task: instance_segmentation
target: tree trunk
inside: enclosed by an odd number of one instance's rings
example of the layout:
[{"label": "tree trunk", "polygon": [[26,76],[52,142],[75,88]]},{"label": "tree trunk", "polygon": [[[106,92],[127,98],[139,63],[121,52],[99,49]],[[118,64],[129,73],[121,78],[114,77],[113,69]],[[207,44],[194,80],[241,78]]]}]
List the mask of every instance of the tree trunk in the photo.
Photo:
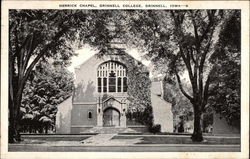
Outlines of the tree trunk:
[{"label": "tree trunk", "polygon": [[49,125],[45,124],[45,133],[48,134],[48,126]]},{"label": "tree trunk", "polygon": [[[21,141],[21,138],[19,130],[20,128],[20,122],[21,118],[20,113],[21,100],[22,96],[22,91],[19,89],[23,89],[23,87],[19,88],[19,86],[16,82],[16,81],[17,80],[12,78],[12,81],[10,81],[10,87],[12,91],[12,93],[10,90],[9,94],[10,98],[9,99],[9,142],[12,143]],[[11,75],[13,78],[13,74]],[[13,97],[12,95],[13,93]]]},{"label": "tree trunk", "polygon": [[10,107],[9,114],[9,143],[13,143],[21,141],[21,137],[18,128],[19,130],[19,121],[15,114],[17,114],[17,111],[14,105],[14,102],[10,100],[9,99],[10,104],[9,102],[9,109]]},{"label": "tree trunk", "polygon": [[202,113],[200,109],[199,110],[200,105],[195,105],[194,108],[194,129],[191,139],[193,139],[191,140],[195,142],[199,142],[203,141],[202,130],[201,125],[202,127],[201,122],[201,117]]}]

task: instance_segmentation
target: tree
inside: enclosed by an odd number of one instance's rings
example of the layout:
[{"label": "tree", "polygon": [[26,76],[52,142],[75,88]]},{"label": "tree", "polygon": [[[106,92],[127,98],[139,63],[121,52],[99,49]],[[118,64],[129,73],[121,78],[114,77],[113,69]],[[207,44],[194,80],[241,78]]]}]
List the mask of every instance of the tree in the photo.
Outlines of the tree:
[{"label": "tree", "polygon": [[212,79],[211,80],[211,89],[210,93],[209,104],[216,112],[221,114],[227,120],[228,124],[232,125],[240,129],[240,87],[241,83],[240,74],[241,65],[240,60],[241,55],[240,51],[241,47],[241,36],[240,11],[236,10],[230,18],[225,24],[220,33],[219,37],[219,41],[217,45],[215,54],[211,57],[210,61],[216,66],[216,70]]},{"label": "tree", "polygon": [[73,54],[72,50],[66,40],[66,37],[71,35],[69,31],[73,22],[71,21],[74,19],[72,13],[68,12],[59,11],[37,10],[10,10],[9,14],[10,18],[9,23],[9,113],[9,124],[9,142],[13,142],[20,141],[19,129],[20,113],[20,109],[22,97],[23,90],[27,80],[30,74],[34,67],[41,59],[45,59],[49,57],[53,57],[67,61]]},{"label": "tree", "polygon": [[49,63],[39,62],[36,67],[34,71],[32,71],[30,78],[26,83],[22,98],[21,109],[25,110],[22,117],[21,122],[22,131],[27,131],[32,132],[37,131],[43,132],[44,129],[47,134],[49,127],[53,130],[55,123],[56,116],[57,110],[57,105],[58,105],[72,95],[74,85],[73,80],[73,74],[68,72],[63,66],[57,64],[54,66]]},{"label": "tree", "polygon": [[94,43],[94,35],[102,34],[98,28],[103,26],[98,17],[99,13],[98,11],[76,10],[10,10],[9,13],[9,142],[13,142],[20,141],[19,128],[19,122],[21,117],[20,113],[20,109],[23,91],[28,78],[29,78],[32,71],[38,62],[42,60],[45,61],[49,58],[57,59],[59,63],[66,65],[70,63],[70,59],[74,54],[74,48],[79,47],[84,43],[89,42],[92,46],[100,44],[98,43]]},{"label": "tree", "polygon": [[[143,11],[138,11],[128,12],[127,14],[130,18],[129,24],[127,27],[128,32],[126,36],[130,44],[140,48],[146,53],[146,57],[152,60],[155,65],[159,65],[163,64],[165,66],[165,71],[170,78],[175,78],[183,95],[192,103],[194,111],[194,131],[192,135],[192,140],[201,142],[203,139],[201,125],[202,115],[206,108],[208,102],[210,79],[215,68],[209,60],[211,56],[215,51],[214,47],[218,40],[218,35],[221,31],[222,27],[231,15],[231,11],[215,10],[199,10],[177,11],[172,10],[170,11],[159,11],[145,10]],[[188,93],[184,88],[182,82],[181,73],[187,72],[190,83],[192,89],[192,93]]]},{"label": "tree", "polygon": [[[178,83],[171,81],[166,77],[165,77],[163,81],[164,83],[164,91],[167,93],[164,93],[164,99],[169,102],[172,103],[172,110],[174,121],[174,125],[175,131],[179,130],[177,129],[181,122],[185,125],[186,123],[190,123],[190,121],[193,121],[193,109],[192,105],[189,100],[185,97],[179,89],[178,87]],[[191,86],[189,86],[188,87],[186,79],[182,81],[184,87],[186,91],[191,92]],[[190,128],[192,127],[190,126],[189,126]]]}]

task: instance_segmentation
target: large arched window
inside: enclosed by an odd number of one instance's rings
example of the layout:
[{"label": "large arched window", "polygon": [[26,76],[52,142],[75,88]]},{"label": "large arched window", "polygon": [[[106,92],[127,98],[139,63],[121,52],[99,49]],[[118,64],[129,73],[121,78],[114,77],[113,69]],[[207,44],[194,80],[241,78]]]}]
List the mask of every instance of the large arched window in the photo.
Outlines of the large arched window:
[{"label": "large arched window", "polygon": [[97,73],[97,84],[98,92],[127,92],[127,71],[125,66],[117,62],[111,61],[101,64],[98,68]]}]

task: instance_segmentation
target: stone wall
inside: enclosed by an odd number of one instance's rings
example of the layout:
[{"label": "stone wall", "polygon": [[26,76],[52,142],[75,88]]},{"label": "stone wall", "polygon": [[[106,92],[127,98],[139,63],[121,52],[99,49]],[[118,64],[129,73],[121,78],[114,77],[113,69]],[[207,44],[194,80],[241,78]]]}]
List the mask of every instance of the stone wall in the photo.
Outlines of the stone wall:
[{"label": "stone wall", "polygon": [[[137,107],[137,108],[150,106],[151,108],[150,89],[151,83],[149,78],[149,74],[147,68],[128,54],[124,54],[120,55],[116,55],[107,55],[100,57],[94,56],[76,68],[75,69],[76,76],[75,85],[75,90],[73,96],[73,100],[67,100],[65,104],[60,104],[59,106],[57,118],[58,118],[57,127],[57,131],[60,133],[79,133],[85,130],[98,125],[97,122],[97,111],[98,99],[104,95],[103,93],[98,93],[97,88],[97,70],[100,64],[104,62],[111,61],[116,61],[122,63],[127,66],[128,82],[128,92],[120,92],[118,97],[127,97],[127,103],[132,107]],[[155,106],[159,104],[163,105],[167,103],[161,101],[154,100]],[[90,109],[92,112],[92,120],[88,119],[88,112]],[[117,93],[112,94],[108,93],[106,94],[111,95],[116,99]],[[165,119],[156,119],[157,122],[161,120],[165,121]],[[165,130],[166,126],[162,126],[162,130]],[[66,109],[62,114],[62,108]],[[157,113],[160,114],[160,118],[162,118],[161,112]],[[122,125],[126,125],[125,121]],[[155,108],[157,112],[158,108]]]},{"label": "stone wall", "polygon": [[56,116],[56,133],[61,134],[66,134],[70,133],[71,121],[71,117],[72,101],[72,97],[69,97],[69,98],[57,106],[58,110]]},{"label": "stone wall", "polygon": [[173,132],[173,115],[171,109],[172,105],[164,100],[160,97],[152,93],[151,94],[151,99],[153,111],[154,120],[154,124],[160,124],[161,126],[161,132]]},{"label": "stone wall", "polygon": [[[97,124],[97,106],[94,102],[93,104],[73,104],[73,106],[71,114],[71,126],[96,126]],[[88,113],[91,112],[92,112],[92,117],[90,118],[88,117]]]},{"label": "stone wall", "polygon": [[[90,102],[96,102],[96,99],[103,94],[97,92],[97,72],[98,66],[104,62],[111,61],[116,61],[122,63],[126,65],[118,55],[105,55],[107,56],[100,57],[94,56],[92,57],[84,63],[79,66],[76,68],[75,69],[76,76],[75,85],[76,86],[74,96],[73,102],[75,103]],[[120,92],[120,96],[126,96],[127,93],[125,91],[124,93]]]}]

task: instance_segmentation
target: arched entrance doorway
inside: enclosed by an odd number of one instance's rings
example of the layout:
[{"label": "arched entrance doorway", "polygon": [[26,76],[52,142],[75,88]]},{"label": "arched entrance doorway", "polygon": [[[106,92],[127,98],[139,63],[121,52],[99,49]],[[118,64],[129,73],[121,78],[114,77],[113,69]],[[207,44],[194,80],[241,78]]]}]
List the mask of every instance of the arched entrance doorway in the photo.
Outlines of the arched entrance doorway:
[{"label": "arched entrance doorway", "polygon": [[111,127],[112,126],[117,127],[115,126],[120,126],[120,115],[119,111],[113,108],[106,108],[108,109],[104,110],[103,117],[103,126]]}]

